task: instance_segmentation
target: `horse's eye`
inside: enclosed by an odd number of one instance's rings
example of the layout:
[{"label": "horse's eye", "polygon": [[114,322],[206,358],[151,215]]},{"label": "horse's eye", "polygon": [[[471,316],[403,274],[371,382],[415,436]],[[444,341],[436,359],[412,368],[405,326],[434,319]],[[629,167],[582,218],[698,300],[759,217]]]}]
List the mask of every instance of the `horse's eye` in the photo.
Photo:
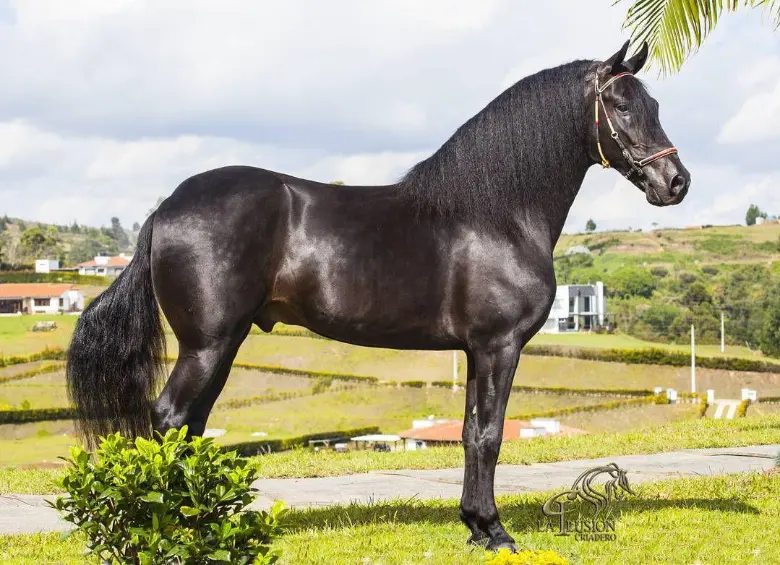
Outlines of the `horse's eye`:
[{"label": "horse's eye", "polygon": [[616,104],[616,108],[619,112],[623,113],[627,113],[629,109],[627,105],[622,103],[617,105]]}]

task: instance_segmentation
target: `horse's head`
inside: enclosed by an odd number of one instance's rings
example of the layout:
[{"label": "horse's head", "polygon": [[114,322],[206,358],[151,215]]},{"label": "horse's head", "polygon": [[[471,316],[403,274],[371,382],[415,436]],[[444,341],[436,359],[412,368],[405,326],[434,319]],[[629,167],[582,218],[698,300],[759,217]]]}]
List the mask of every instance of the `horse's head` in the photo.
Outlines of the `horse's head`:
[{"label": "horse's head", "polygon": [[587,88],[588,95],[592,97],[595,122],[590,148],[591,157],[605,167],[613,167],[644,192],[649,203],[658,206],[678,204],[686,196],[690,183],[690,174],[684,166],[659,122],[659,106],[635,76],[645,64],[648,53],[647,43],[643,44],[638,53],[629,59],[624,59],[630,42],[626,42],[620,50],[607,60],[597,65]]}]

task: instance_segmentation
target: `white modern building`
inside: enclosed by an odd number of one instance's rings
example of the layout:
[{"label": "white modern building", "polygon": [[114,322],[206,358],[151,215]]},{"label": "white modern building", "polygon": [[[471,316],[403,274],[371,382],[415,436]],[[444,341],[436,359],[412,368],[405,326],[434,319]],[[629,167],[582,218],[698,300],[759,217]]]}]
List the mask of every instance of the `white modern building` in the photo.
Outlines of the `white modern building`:
[{"label": "white modern building", "polygon": [[591,330],[604,325],[606,310],[604,287],[602,281],[594,284],[578,285],[561,285],[557,287],[555,299],[547,320],[540,332],[545,333],[561,333]]},{"label": "white modern building", "polygon": [[41,259],[37,259],[35,262],[35,273],[48,273],[59,270],[59,260]]}]

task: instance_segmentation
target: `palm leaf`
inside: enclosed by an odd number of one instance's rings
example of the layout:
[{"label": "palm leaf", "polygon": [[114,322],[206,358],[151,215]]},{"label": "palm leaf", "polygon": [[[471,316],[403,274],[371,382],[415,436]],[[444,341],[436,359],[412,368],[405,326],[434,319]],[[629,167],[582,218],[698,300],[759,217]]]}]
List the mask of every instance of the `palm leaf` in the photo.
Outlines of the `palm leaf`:
[{"label": "palm leaf", "polygon": [[[715,27],[724,11],[730,12],[742,7],[760,7],[769,13],[776,26],[780,26],[780,0],[633,0],[626,17],[623,28],[630,30],[632,38],[635,42],[645,41],[649,44],[651,64],[658,67],[661,74],[670,74],[679,70],[687,59],[697,51]],[[614,5],[626,0],[615,0]]]}]

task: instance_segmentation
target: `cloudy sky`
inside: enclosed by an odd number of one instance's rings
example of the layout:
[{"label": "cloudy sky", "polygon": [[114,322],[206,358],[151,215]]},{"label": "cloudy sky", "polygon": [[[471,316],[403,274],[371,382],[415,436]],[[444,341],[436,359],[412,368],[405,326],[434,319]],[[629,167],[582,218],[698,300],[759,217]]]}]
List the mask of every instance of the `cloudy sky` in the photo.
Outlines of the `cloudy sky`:
[{"label": "cloudy sky", "polygon": [[[627,4],[612,7],[613,0],[524,2],[492,0],[331,0],[327,2],[291,0],[0,0],[0,213],[32,220],[105,224],[116,214],[126,226],[141,220],[159,196],[166,196],[189,175],[226,164],[250,164],[322,181],[340,179],[354,185],[395,181],[406,169],[435,150],[459,126],[514,81],[543,68],[581,58],[605,59],[628,37],[621,27]],[[580,230],[590,216],[603,228],[743,222],[747,206],[754,202],[771,213],[780,213],[780,37],[758,11],[726,17],[702,50],[675,77],[658,79],[655,74],[644,75],[661,106],[661,121],[693,176],[691,191],[684,203],[674,208],[655,209],[615,172],[592,168],[569,216],[566,231]]]}]

